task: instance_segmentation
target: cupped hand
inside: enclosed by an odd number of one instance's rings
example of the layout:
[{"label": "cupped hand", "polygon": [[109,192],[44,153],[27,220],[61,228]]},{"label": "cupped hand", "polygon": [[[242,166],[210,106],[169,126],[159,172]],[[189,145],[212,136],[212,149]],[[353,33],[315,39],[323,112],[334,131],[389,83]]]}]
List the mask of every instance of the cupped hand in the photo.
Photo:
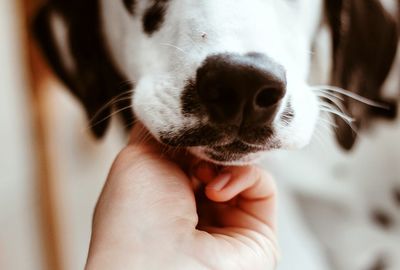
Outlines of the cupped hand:
[{"label": "cupped hand", "polygon": [[93,220],[92,234],[86,270],[117,269],[141,269],[148,270],[169,269],[258,270],[269,270],[275,269],[278,256],[275,229],[275,213],[276,189],[272,178],[263,170],[255,166],[233,167],[219,167],[197,159],[185,153],[163,147],[148,136],[143,127],[139,126],[134,129],[130,144],[118,154],[97,204]]}]

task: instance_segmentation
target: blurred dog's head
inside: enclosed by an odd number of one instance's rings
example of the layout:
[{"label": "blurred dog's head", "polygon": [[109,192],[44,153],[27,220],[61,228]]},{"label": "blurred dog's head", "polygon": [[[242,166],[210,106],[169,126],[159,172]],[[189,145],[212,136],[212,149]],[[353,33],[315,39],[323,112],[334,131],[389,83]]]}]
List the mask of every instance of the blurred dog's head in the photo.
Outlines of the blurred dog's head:
[{"label": "blurred dog's head", "polygon": [[[354,48],[347,48],[352,27],[342,31],[342,21],[344,12],[362,15],[353,24],[358,26],[371,12],[369,5],[364,15],[357,11],[365,6],[360,2],[370,2],[377,6],[371,11],[380,13],[373,19],[378,21],[388,16],[377,1],[348,1],[356,4],[349,7],[347,1],[289,0],[275,1],[253,0],[203,0],[199,1],[179,0],[102,0],[74,1],[53,0],[43,8],[36,21],[36,33],[55,71],[84,104],[89,116],[94,123],[93,129],[96,135],[101,136],[107,128],[108,121],[102,121],[114,110],[123,113],[128,124],[133,123],[133,115],[160,141],[170,146],[187,148],[193,153],[205,159],[224,164],[249,163],[265,151],[280,148],[290,149],[302,147],[309,142],[319,115],[320,107],[316,93],[307,82],[315,33],[325,21],[332,26],[334,57],[350,57],[346,52]],[[387,31],[384,44],[367,45],[367,52],[385,46],[385,58],[393,58],[396,46],[396,28],[391,28],[392,22],[379,22]],[[350,87],[352,71],[348,71],[344,61],[334,60],[334,80],[339,86]],[[379,79],[386,78],[392,59],[378,65],[385,67]],[[356,68],[359,75],[365,75],[358,67],[362,65],[351,56],[350,64]],[[346,80],[340,80],[346,71]],[[379,87],[383,82],[379,81],[374,87]]]}]

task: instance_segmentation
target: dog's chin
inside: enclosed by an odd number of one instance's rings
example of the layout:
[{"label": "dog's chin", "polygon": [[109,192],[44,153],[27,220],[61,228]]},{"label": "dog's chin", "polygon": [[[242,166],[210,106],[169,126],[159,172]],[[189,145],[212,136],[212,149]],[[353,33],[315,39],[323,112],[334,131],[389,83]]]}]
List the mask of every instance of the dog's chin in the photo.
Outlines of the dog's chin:
[{"label": "dog's chin", "polygon": [[257,162],[260,158],[264,151],[260,150],[256,151],[252,150],[253,151],[236,151],[228,150],[216,149],[212,147],[206,147],[200,146],[202,147],[192,147],[188,148],[191,153],[201,159],[215,164],[227,166],[241,166],[253,164]]},{"label": "dog's chin", "polygon": [[270,140],[269,143],[262,145],[257,145],[249,144],[240,140],[235,140],[228,144],[217,146],[193,147],[189,150],[195,155],[202,159],[221,165],[247,165],[256,163],[261,157],[265,152],[280,148],[281,148],[281,144],[276,142],[277,141]]}]

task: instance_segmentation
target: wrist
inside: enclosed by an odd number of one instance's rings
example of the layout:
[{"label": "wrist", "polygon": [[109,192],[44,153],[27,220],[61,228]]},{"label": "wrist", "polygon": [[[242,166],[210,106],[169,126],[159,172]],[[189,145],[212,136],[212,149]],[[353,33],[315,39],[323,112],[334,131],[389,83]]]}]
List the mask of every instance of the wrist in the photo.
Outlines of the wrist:
[{"label": "wrist", "polygon": [[155,270],[163,269],[164,270],[185,270],[189,269],[194,270],[209,270],[211,269],[203,265],[192,259],[184,259],[175,257],[160,259],[153,256],[143,256],[131,255],[129,261],[124,258],[121,260],[116,260],[116,257],[108,258],[104,257],[100,258],[89,258],[86,265],[85,270],[111,270],[109,269],[117,270],[134,270],[138,269]]},{"label": "wrist", "polygon": [[128,250],[114,252],[112,248],[110,248],[104,251],[90,251],[86,265],[85,270],[131,270],[136,269],[157,270],[161,269],[166,270],[185,270],[189,269],[194,270],[209,270],[211,269],[202,264],[192,257],[178,250],[173,251],[169,250],[164,250],[159,247],[156,247],[152,249],[136,251]]}]

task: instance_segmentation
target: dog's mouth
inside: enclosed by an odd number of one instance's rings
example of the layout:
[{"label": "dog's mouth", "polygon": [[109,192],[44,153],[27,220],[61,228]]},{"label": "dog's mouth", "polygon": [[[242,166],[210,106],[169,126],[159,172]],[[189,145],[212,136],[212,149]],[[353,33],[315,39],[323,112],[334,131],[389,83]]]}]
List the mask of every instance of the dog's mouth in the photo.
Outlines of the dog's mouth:
[{"label": "dog's mouth", "polygon": [[214,146],[192,147],[189,148],[192,153],[201,158],[211,162],[223,165],[228,165],[247,164],[255,162],[259,158],[263,152],[268,151],[279,148],[279,144],[270,144],[261,146],[248,144],[239,140],[235,140],[234,142],[224,145],[220,146]]},{"label": "dog's mouth", "polygon": [[186,148],[195,155],[208,161],[224,165],[231,164],[246,164],[251,163],[260,156],[262,152],[280,148],[280,144],[273,139],[272,132],[269,128],[247,129],[246,132],[239,132],[237,128],[231,127],[227,127],[223,129],[218,129],[211,126],[202,126],[204,127],[187,130],[179,133],[179,136],[161,136],[161,142],[169,146],[179,148]]}]

